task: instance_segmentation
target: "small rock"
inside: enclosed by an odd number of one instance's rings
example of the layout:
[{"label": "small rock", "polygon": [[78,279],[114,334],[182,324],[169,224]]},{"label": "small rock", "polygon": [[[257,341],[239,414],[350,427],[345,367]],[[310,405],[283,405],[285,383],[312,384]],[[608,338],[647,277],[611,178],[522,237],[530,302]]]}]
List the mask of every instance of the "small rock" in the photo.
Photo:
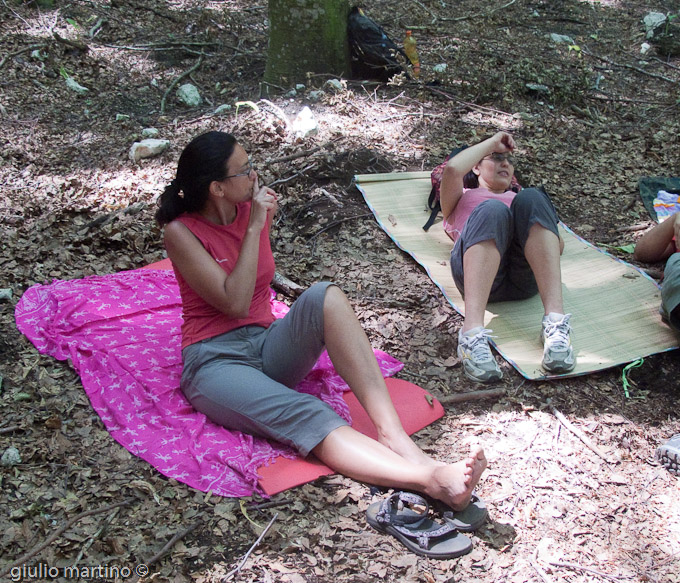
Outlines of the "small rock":
[{"label": "small rock", "polygon": [[297,96],[297,92],[294,88],[285,93],[284,97],[288,98],[292,98]]},{"label": "small rock", "polygon": [[180,86],[177,91],[177,96],[182,103],[189,107],[199,107],[202,103],[202,99],[197,88],[193,85],[188,83]]},{"label": "small rock", "polygon": [[0,459],[0,465],[7,467],[15,466],[21,463],[22,459],[18,450],[14,447],[8,447],[2,455]]},{"label": "small rock", "polygon": [[309,107],[305,106],[298,114],[292,123],[292,129],[297,137],[302,138],[318,133],[318,123]]},{"label": "small rock", "polygon": [[156,128],[150,127],[148,128],[144,128],[141,133],[142,137],[145,138],[157,138],[159,134],[159,130]]},{"label": "small rock", "polygon": [[439,63],[441,64],[437,64],[432,67],[433,72],[438,73],[443,73],[445,72],[447,68],[447,64],[445,63]]},{"label": "small rock", "polygon": [[550,90],[548,86],[540,84],[532,83],[526,83],[525,85],[529,90],[537,93],[550,94]]},{"label": "small rock", "polygon": [[643,55],[647,54],[651,48],[651,46],[649,43],[643,42],[640,48],[640,53]]},{"label": "small rock", "polygon": [[1,289],[0,290],[0,301],[11,300],[12,298],[12,290],[9,288],[3,288]]},{"label": "small rock", "polygon": [[326,81],[325,86],[336,92],[340,92],[344,90],[345,88],[345,84],[343,81],[336,79],[328,79],[330,80]]},{"label": "small rock", "polygon": [[230,104],[224,104],[219,106],[214,110],[214,114],[216,115],[220,115],[224,114],[228,112],[233,108]]},{"label": "small rock", "polygon": [[575,42],[572,38],[567,35],[562,35],[555,33],[551,33],[550,36],[551,40],[556,43],[561,44],[575,44]]},{"label": "small rock", "polygon": [[130,119],[130,116],[126,114],[116,114],[116,118],[115,119],[117,122],[122,121],[126,121]]},{"label": "small rock", "polygon": [[650,12],[643,18],[643,22],[645,26],[646,33],[646,37],[649,39],[653,37],[657,28],[666,23],[667,17],[665,14],[657,12]]},{"label": "small rock", "polygon": [[66,77],[66,83],[67,87],[80,95],[82,95],[90,91],[87,88],[82,86],[71,77]]},{"label": "small rock", "polygon": [[312,90],[307,94],[307,98],[312,102],[317,102],[321,101],[321,100],[325,94],[323,91],[317,90]]},{"label": "small rock", "polygon": [[129,158],[135,163],[144,158],[149,158],[158,155],[167,149],[170,143],[169,140],[166,140],[149,138],[133,144],[129,152]]},{"label": "small rock", "polygon": [[295,86],[295,90],[298,92],[303,92],[305,89],[305,85],[303,84],[296,84]]}]

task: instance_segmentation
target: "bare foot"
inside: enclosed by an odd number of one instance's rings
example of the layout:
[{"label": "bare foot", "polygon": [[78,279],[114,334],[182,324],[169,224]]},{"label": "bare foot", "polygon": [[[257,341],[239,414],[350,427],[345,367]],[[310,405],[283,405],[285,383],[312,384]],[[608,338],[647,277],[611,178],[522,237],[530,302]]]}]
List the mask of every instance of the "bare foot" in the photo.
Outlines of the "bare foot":
[{"label": "bare foot", "polygon": [[431,496],[444,502],[456,511],[463,510],[470,502],[472,491],[479,481],[482,474],[488,464],[481,446],[473,446],[468,457],[453,464],[438,466],[433,470],[431,485],[426,493]]},{"label": "bare foot", "polygon": [[444,466],[447,465],[434,459],[421,450],[405,431],[401,431],[399,435],[389,437],[379,436],[378,441],[405,459],[417,465],[423,465]]}]

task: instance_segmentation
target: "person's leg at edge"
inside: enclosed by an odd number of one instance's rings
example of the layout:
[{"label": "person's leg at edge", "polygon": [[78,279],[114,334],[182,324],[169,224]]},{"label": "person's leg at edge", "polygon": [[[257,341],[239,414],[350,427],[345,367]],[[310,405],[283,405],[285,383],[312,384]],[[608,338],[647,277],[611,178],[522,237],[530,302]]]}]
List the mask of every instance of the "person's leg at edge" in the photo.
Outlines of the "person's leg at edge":
[{"label": "person's leg at edge", "polygon": [[482,448],[478,446],[471,448],[469,456],[451,465],[419,464],[403,457],[386,446],[360,433],[348,426],[343,426],[332,431],[312,451],[321,461],[336,471],[351,478],[376,485],[400,489],[414,490],[433,497],[444,502],[456,510],[461,510],[469,504],[472,491],[477,484],[487,464]]},{"label": "person's leg at edge", "polygon": [[440,464],[427,455],[415,444],[404,430],[394,406],[369,341],[344,293],[337,286],[329,286],[324,299],[324,332],[326,348],[336,370],[349,386],[367,412],[377,429],[379,442],[403,458],[419,464]]},{"label": "person's leg at edge", "polygon": [[465,316],[462,331],[464,333],[474,328],[484,326],[484,316],[490,293],[500,265],[501,256],[494,240],[485,240],[469,247],[463,256],[464,283],[465,295]]},{"label": "person's leg at edge", "polygon": [[562,314],[564,313],[560,262],[560,241],[557,235],[545,228],[539,223],[534,223],[530,229],[524,250],[525,256],[533,272],[544,308],[545,316],[552,312]]}]

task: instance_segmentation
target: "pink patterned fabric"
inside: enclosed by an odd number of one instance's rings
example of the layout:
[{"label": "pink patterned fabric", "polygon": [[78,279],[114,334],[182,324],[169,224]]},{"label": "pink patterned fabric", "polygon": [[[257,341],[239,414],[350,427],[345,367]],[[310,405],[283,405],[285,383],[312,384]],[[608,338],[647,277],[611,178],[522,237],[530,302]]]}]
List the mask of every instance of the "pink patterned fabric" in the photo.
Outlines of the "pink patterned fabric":
[{"label": "pink patterned fabric", "polygon": [[[232,497],[259,493],[257,469],[280,455],[291,458],[297,454],[288,447],[218,426],[193,409],[179,389],[181,370],[181,304],[177,282],[172,271],[145,269],[68,281],[57,280],[47,285],[35,285],[28,289],[17,304],[15,315],[17,327],[41,352],[62,360],[70,359],[79,374],[88,397],[110,434],[129,451],[147,461],[163,474],[202,491]],[[319,396],[349,422],[349,412],[341,394],[349,388],[335,371],[325,352],[306,378],[296,389]],[[402,363],[382,352],[375,352],[384,375],[389,376],[401,369]],[[281,317],[289,308],[272,298],[275,316]]]}]

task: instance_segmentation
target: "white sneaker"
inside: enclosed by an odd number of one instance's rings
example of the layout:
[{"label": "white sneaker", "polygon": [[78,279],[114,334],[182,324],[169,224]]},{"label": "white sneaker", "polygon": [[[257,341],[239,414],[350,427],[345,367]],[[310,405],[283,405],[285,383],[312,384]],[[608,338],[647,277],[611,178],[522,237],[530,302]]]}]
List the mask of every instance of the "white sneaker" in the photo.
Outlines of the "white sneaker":
[{"label": "white sneaker", "polygon": [[543,317],[541,334],[544,347],[542,365],[545,370],[559,374],[568,372],[574,369],[576,363],[570,338],[571,328],[569,321],[571,314],[551,313]]},{"label": "white sneaker", "polygon": [[502,378],[502,373],[491,351],[488,341],[489,336],[492,331],[479,326],[463,334],[462,329],[459,331],[457,353],[462,362],[465,375],[472,380],[479,382],[488,382],[498,380]]}]

